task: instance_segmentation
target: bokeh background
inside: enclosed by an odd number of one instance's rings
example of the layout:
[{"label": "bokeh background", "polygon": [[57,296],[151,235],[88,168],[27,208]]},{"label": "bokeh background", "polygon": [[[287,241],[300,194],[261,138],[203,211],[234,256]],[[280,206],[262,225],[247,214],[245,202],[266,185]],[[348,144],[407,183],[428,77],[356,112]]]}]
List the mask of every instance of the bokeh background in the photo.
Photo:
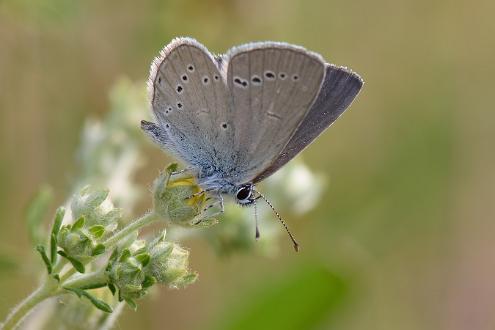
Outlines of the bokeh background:
[{"label": "bokeh background", "polygon": [[[279,253],[269,256],[246,252],[222,257],[201,237],[184,242],[191,249],[192,267],[200,273],[200,281],[183,291],[163,289],[141,301],[137,313],[127,309],[116,325],[118,329],[419,329],[495,329],[495,207],[493,79],[495,73],[494,2],[486,0],[378,0],[374,1],[314,0],[237,1],[217,0],[130,1],[0,0],[0,293],[0,316],[35,287],[40,264],[30,245],[24,217],[26,204],[43,183],[52,185],[55,199],[50,211],[65,200],[81,163],[76,155],[86,117],[103,118],[110,107],[109,92],[122,76],[140,84],[147,78],[150,62],[160,49],[175,36],[193,36],[214,52],[223,52],[234,45],[255,40],[278,40],[298,44],[322,54],[330,62],[351,67],[363,76],[366,85],[349,111],[302,155],[311,169],[326,176],[327,187],[318,206],[303,216],[284,214],[304,248],[296,255],[283,236],[277,242]],[[145,187],[169,160],[150,144],[136,179]],[[136,212],[149,208],[149,200],[144,196]]]}]

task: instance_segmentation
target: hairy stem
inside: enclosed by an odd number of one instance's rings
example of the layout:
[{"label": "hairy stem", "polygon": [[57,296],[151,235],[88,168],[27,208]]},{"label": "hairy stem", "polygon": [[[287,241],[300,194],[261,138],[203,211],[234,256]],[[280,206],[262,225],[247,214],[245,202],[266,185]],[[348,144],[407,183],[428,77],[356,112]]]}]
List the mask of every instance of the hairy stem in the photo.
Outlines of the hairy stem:
[{"label": "hairy stem", "polygon": [[[73,267],[65,272],[60,278],[60,283],[51,277],[47,277],[43,284],[12,310],[6,319],[1,328],[5,330],[16,329],[22,321],[35,306],[49,297],[65,293],[65,290],[60,290],[60,285],[68,287],[87,288],[102,283],[106,283],[108,280],[103,270],[83,275],[72,277],[77,272]],[[133,232],[158,220],[159,216],[155,213],[151,212],[132,222],[107,239],[104,244],[108,250],[115,246],[119,241]],[[53,269],[55,274],[61,271],[63,267],[67,264],[67,260],[59,259]]]},{"label": "hairy stem", "polygon": [[123,239],[130,234],[135,231],[145,226],[150,224],[159,219],[159,215],[154,212],[150,212],[138,219],[125,226],[125,227],[115,234],[109,238],[103,243],[108,250],[118,243],[122,239]]},{"label": "hairy stem", "polygon": [[33,292],[24,300],[13,309],[7,317],[5,321],[1,327],[5,330],[16,329],[22,321],[35,306],[46,299],[54,295],[58,285],[54,279],[48,278],[42,285]]},{"label": "hairy stem", "polygon": [[69,279],[61,284],[62,287],[77,288],[83,289],[92,288],[105,285],[108,283],[108,278],[106,274],[104,269],[90,273],[79,275]]}]

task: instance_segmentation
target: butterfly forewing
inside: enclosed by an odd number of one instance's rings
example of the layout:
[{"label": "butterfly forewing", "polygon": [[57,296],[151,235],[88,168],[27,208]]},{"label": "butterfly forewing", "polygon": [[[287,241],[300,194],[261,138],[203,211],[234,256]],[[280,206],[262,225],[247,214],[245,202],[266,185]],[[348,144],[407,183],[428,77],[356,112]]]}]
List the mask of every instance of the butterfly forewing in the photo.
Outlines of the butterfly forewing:
[{"label": "butterfly forewing", "polygon": [[162,52],[161,56],[155,60],[150,79],[153,112],[160,126],[175,145],[176,152],[181,155],[181,158],[192,165],[202,168],[208,166],[222,166],[226,154],[231,150],[232,136],[228,136],[230,131],[223,128],[229,121],[228,100],[228,93],[224,80],[213,56],[200,44],[193,39],[185,38],[179,38],[170,43]]},{"label": "butterfly forewing", "polygon": [[272,164],[283,149],[307,113],[316,98],[325,74],[325,65],[321,57],[302,48],[282,43],[254,43],[232,49],[226,56],[224,66],[227,66],[227,84],[231,94],[232,118],[232,124],[234,129],[233,152],[238,155],[235,168],[236,172],[232,174],[236,181],[243,182],[248,182],[252,180]]}]

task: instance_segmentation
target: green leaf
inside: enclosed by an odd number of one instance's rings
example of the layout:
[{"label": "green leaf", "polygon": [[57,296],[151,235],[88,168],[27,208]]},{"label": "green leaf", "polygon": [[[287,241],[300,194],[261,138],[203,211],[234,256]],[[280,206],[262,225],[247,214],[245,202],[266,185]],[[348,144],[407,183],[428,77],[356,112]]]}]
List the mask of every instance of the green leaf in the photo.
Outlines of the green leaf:
[{"label": "green leaf", "polygon": [[116,259],[118,255],[118,248],[115,248],[112,252],[112,254],[110,256],[109,261],[112,261],[116,260]]},{"label": "green leaf", "polygon": [[56,212],[50,238],[50,259],[52,264],[56,264],[55,263],[57,259],[57,237],[61,227],[63,218],[65,214],[65,208],[63,207],[59,207]]},{"label": "green leaf", "polygon": [[98,238],[102,237],[105,232],[105,227],[101,225],[95,225],[89,228],[89,232],[93,235],[94,238]]},{"label": "green leaf", "polygon": [[149,262],[151,258],[149,254],[147,253],[142,253],[135,256],[136,260],[140,262],[143,267],[145,267]]},{"label": "green leaf", "polygon": [[110,271],[111,268],[114,261],[117,259],[118,255],[118,250],[116,247],[112,252],[108,260],[107,265],[105,269],[107,270],[105,271]]},{"label": "green leaf", "polygon": [[45,185],[40,187],[37,193],[33,196],[31,200],[28,204],[26,209],[25,216],[32,244],[36,245],[44,241],[46,235],[42,225],[43,220],[47,213],[49,205],[53,199],[53,192],[50,186]]},{"label": "green leaf", "polygon": [[124,300],[126,301],[126,302],[135,312],[137,309],[137,305],[134,300],[133,300],[129,298]]},{"label": "green leaf", "polygon": [[73,232],[77,230],[79,230],[83,228],[85,223],[85,220],[84,216],[82,216],[72,225],[71,230],[71,232]]},{"label": "green leaf", "polygon": [[45,247],[42,245],[38,245],[36,248],[36,249],[40,254],[49,274],[51,274],[52,270],[52,265],[47,255],[46,254]]},{"label": "green leaf", "polygon": [[146,275],[144,280],[141,285],[142,285],[143,289],[145,289],[152,286],[153,285],[157,282],[155,278],[155,277],[147,275]]},{"label": "green leaf", "polygon": [[78,288],[83,290],[96,289],[106,287],[108,284],[108,282],[102,282],[100,283],[94,283],[89,285],[81,286]]},{"label": "green leaf", "polygon": [[198,276],[198,274],[193,272],[194,273],[190,273],[177,280],[175,284],[179,287],[183,288],[193,283],[197,280]]},{"label": "green leaf", "polygon": [[72,257],[67,255],[64,251],[58,251],[57,253],[68,260],[79,273],[84,273],[85,271],[85,267],[83,263],[76,259]]},{"label": "green leaf", "polygon": [[60,282],[60,278],[59,274],[54,274],[53,277],[56,281],[57,279],[57,282]]},{"label": "green leaf", "polygon": [[52,234],[57,235],[60,230],[65,213],[65,208],[63,207],[59,207],[56,212],[53,225],[52,228]]},{"label": "green leaf", "polygon": [[52,264],[55,264],[57,260],[57,236],[52,233],[50,237],[50,259]]},{"label": "green leaf", "polygon": [[119,261],[122,262],[126,261],[131,255],[130,251],[128,249],[124,249],[122,252],[121,257],[120,255]]},{"label": "green leaf", "polygon": [[106,249],[105,245],[101,244],[98,244],[93,248],[92,255],[93,256],[99,255],[104,253]]},{"label": "green leaf", "polygon": [[114,296],[116,292],[116,289],[114,285],[110,283],[108,283],[108,287],[112,294]]},{"label": "green leaf", "polygon": [[348,297],[349,289],[349,283],[341,277],[331,272],[327,268],[317,264],[300,265],[294,273],[285,274],[277,279],[265,282],[261,287],[258,283],[256,292],[249,290],[239,294],[244,298],[235,303],[222,313],[223,317],[218,324],[213,325],[210,329],[231,330],[229,329],[244,330],[252,329],[263,330],[282,329],[287,330],[310,329],[329,329],[329,323]]},{"label": "green leaf", "polygon": [[113,311],[111,307],[105,302],[95,297],[87,292],[83,290],[78,288],[74,288],[64,287],[65,290],[75,293],[79,298],[84,297],[85,297],[97,308],[107,313],[112,313]]}]

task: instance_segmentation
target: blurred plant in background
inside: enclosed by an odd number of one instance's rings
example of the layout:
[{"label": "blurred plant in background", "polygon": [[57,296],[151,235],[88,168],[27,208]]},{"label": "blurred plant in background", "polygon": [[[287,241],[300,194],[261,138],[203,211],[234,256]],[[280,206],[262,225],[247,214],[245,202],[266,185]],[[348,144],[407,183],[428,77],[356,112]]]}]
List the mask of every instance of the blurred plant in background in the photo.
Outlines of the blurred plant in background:
[{"label": "blurred plant in background", "polygon": [[[134,175],[146,158],[142,152],[145,141],[138,124],[147,111],[144,84],[122,79],[116,83],[110,94],[111,108],[102,120],[87,119],[83,129],[81,145],[78,154],[80,173],[73,181],[73,195],[57,210],[50,233],[42,225],[54,193],[47,187],[42,187],[28,208],[27,219],[33,243],[42,257],[47,273],[38,289],[12,311],[4,324],[5,330],[15,327],[30,310],[39,303],[44,302],[26,321],[25,325],[31,329],[110,329],[126,302],[132,309],[137,309],[136,299],[144,297],[157,283],[180,289],[194,282],[198,274],[189,270],[189,252],[176,242],[186,237],[203,236],[219,255],[230,255],[240,252],[276,253],[276,240],[283,228],[275,221],[262,222],[262,241],[255,243],[254,213],[229,202],[221,219],[207,219],[198,223],[207,202],[204,194],[190,200],[185,198],[201,190],[188,172],[176,176],[177,164],[169,165],[155,180],[152,187],[153,209],[136,220],[131,221],[134,206],[143,194],[144,189],[134,181]],[[315,207],[326,181],[319,175],[314,176],[300,160],[292,162],[266,181],[263,188],[273,201],[287,212],[300,215]],[[156,236],[138,239],[139,232],[143,227],[164,219],[169,232],[166,236],[164,230]],[[273,218],[271,208],[259,207],[258,217],[262,219]],[[54,299],[44,300],[57,295],[64,302],[61,306]],[[221,225],[213,226],[220,220]]]}]

